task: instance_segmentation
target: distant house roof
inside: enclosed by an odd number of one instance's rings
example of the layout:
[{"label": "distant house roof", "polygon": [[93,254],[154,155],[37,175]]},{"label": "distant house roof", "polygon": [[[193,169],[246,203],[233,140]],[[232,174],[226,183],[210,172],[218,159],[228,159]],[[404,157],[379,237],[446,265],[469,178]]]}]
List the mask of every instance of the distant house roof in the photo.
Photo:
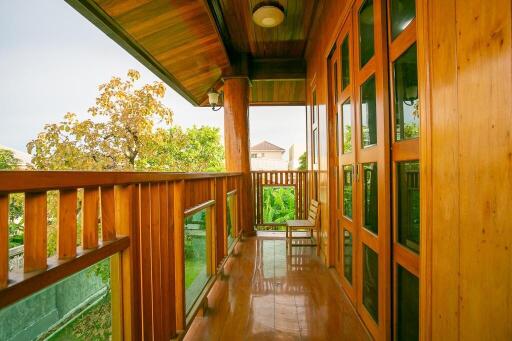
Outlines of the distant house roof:
[{"label": "distant house roof", "polygon": [[31,161],[32,157],[30,154],[8,147],[1,145],[0,144],[0,149],[8,150],[12,152],[15,158],[21,161],[22,162],[18,165],[22,168],[25,168],[31,166]]},{"label": "distant house roof", "polygon": [[267,141],[263,141],[251,147],[251,151],[276,151],[285,152],[285,149],[282,148],[271,143]]}]

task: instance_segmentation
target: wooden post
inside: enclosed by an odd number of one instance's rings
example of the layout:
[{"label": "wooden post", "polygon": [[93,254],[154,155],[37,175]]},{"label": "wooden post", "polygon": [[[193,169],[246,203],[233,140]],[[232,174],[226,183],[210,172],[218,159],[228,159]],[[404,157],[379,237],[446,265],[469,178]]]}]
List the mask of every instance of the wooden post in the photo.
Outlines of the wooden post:
[{"label": "wooden post", "polygon": [[250,168],[250,154],[249,150],[250,146],[249,135],[249,82],[247,77],[232,77],[224,79],[224,125],[225,149],[226,171],[231,172],[239,172],[243,173],[241,190],[239,194],[241,198],[241,209],[242,229],[245,235],[254,235],[252,195]]},{"label": "wooden post", "polygon": [[8,263],[9,257],[9,224],[8,220],[9,216],[9,196],[3,193],[0,197],[0,289],[7,287],[8,283],[8,277],[9,267]]}]

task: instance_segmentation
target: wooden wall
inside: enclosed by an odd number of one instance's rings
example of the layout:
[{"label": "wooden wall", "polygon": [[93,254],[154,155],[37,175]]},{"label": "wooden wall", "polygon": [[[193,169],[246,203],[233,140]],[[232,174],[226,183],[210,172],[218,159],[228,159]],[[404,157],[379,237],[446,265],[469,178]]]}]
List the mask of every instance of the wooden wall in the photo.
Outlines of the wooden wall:
[{"label": "wooden wall", "polygon": [[423,263],[422,302],[424,339],[497,340],[512,340],[512,105],[511,0],[419,0],[418,5],[420,94],[423,107],[430,107],[430,116],[422,118],[421,135],[423,168],[422,173],[422,251]]},{"label": "wooden wall", "polygon": [[[512,340],[512,47],[511,0],[417,0],[418,59],[420,100],[422,109],[421,126],[421,256],[421,289],[420,327],[422,340]],[[305,56],[308,64],[306,87],[307,107],[308,145],[311,145],[312,90],[315,89],[319,112],[320,145],[319,180],[319,200],[322,206],[321,241],[321,253],[328,264],[332,264],[329,249],[328,131],[327,120],[327,58],[351,0],[325,0],[320,2]]]}]

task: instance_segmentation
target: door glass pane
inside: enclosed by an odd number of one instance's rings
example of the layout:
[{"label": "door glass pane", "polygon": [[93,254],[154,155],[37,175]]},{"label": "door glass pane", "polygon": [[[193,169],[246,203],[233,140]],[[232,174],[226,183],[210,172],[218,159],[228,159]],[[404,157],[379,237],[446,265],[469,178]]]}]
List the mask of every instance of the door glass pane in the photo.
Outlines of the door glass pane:
[{"label": "door glass pane", "polygon": [[343,103],[342,108],[343,133],[343,154],[352,152],[352,138],[351,109],[351,104],[349,99]]},{"label": "door glass pane", "polygon": [[377,163],[369,163],[367,164],[363,164],[363,195],[363,226],[370,231],[378,235],[378,190],[377,167]]},{"label": "door glass pane", "polygon": [[342,89],[344,89],[349,85],[350,81],[350,75],[349,68],[350,62],[349,55],[348,34],[344,39],[341,46],[341,65],[342,85]]},{"label": "door glass pane", "polygon": [[353,245],[352,239],[352,235],[349,231],[345,230],[344,229],[343,250],[343,257],[344,271],[344,275],[348,282],[352,284],[352,243]]},{"label": "door glass pane", "polygon": [[420,199],[419,166],[419,161],[409,161],[407,162],[400,162],[396,164],[398,193],[397,203],[398,215],[397,223],[398,235],[398,242],[413,251],[419,253],[420,231]]},{"label": "door glass pane", "polygon": [[377,143],[376,100],[375,77],[373,74],[366,82],[362,84],[361,89],[361,134],[362,138],[361,142],[363,148],[373,145]]},{"label": "door glass pane", "polygon": [[344,165],[343,168],[343,214],[348,218],[352,219],[352,165]]},{"label": "door glass pane", "polygon": [[337,62],[335,62],[334,65],[334,90],[335,106],[337,105],[338,101],[338,69]]},{"label": "door glass pane", "polygon": [[335,128],[336,132],[335,140],[336,140],[335,144],[336,148],[336,153],[337,157],[339,155],[339,151],[340,141],[339,142],[340,136],[340,132],[339,134],[340,126],[339,128],[340,121],[338,113],[337,112],[335,116],[336,118],[336,124]]},{"label": "door glass pane", "polygon": [[397,37],[409,24],[415,16],[415,0],[390,0],[391,24],[391,31],[393,39]]},{"label": "door glass pane", "polygon": [[395,102],[395,137],[396,141],[417,138],[419,135],[419,112],[418,91],[417,68],[417,61],[416,44],[414,44],[397,59],[394,64],[394,80]]},{"label": "door glass pane", "polygon": [[209,217],[210,209],[208,208],[186,217],[184,224],[184,243],[185,269],[185,292],[186,312],[189,313],[193,305],[206,285],[210,277],[208,269],[207,242],[207,226]]},{"label": "door glass pane", "polygon": [[397,270],[397,340],[419,340],[419,282],[418,278],[402,267],[398,265]]},{"label": "door glass pane", "polygon": [[341,195],[340,180],[340,176],[338,167],[336,167],[335,177],[336,185],[335,183],[336,193],[336,208],[339,209],[341,208],[341,201],[340,199]]},{"label": "door glass pane", "polygon": [[373,319],[378,323],[378,257],[377,253],[367,246],[365,244],[363,247],[363,304]]},{"label": "door glass pane", "polygon": [[359,38],[360,60],[360,66],[361,68],[371,59],[374,54],[374,25],[373,4],[373,0],[366,0],[361,7],[359,11]]}]

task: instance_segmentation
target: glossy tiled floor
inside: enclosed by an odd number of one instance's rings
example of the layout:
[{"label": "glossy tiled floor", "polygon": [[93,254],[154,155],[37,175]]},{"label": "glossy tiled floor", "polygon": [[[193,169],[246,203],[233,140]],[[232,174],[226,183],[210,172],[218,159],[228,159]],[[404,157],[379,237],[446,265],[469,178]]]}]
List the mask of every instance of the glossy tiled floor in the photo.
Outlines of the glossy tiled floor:
[{"label": "glossy tiled floor", "polygon": [[286,245],[284,239],[258,238],[254,237],[238,243],[235,256],[228,261],[225,267],[225,276],[217,281],[209,296],[209,309],[204,316],[196,317],[184,340],[331,340],[370,340],[368,335],[344,294],[316,255],[315,247],[294,247],[292,256],[286,256]]}]

